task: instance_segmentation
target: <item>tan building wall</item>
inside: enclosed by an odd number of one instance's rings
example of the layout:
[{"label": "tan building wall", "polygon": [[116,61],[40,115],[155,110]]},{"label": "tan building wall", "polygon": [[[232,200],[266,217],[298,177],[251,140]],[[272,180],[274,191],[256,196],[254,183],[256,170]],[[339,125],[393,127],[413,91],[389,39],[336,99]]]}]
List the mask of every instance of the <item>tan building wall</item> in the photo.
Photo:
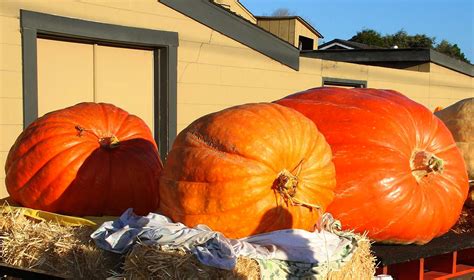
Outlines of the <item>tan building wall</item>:
[{"label": "tan building wall", "polygon": [[300,35],[308,38],[313,39],[313,44],[312,49],[315,50],[318,48],[318,41],[319,37],[315,34],[296,18],[287,18],[289,19],[281,18],[259,18],[257,22],[258,26],[275,35],[281,39],[289,43],[298,48],[299,44],[299,37]]},{"label": "tan building wall", "polygon": [[0,1],[0,198],[7,195],[4,186],[4,164],[9,149],[22,130],[23,120],[21,69],[22,71],[19,10],[22,9],[106,23],[168,31],[179,32],[178,65],[178,130],[181,130],[194,120],[202,115],[242,103],[272,101],[301,90],[321,86],[323,77],[363,80],[368,81],[368,87],[396,89],[431,108],[464,98],[473,96],[473,78],[435,65],[429,65],[433,70],[429,73],[384,68],[307,58],[300,58],[300,70],[296,71],[257,52],[153,0],[129,1],[101,1],[83,0],[41,1]]},{"label": "tan building wall", "polygon": [[295,40],[295,27],[296,19],[281,19],[279,20],[258,20],[257,24],[264,29],[275,35],[284,41],[288,42],[298,48],[298,39]]},{"label": "tan building wall", "polygon": [[300,35],[313,39],[313,45],[312,49],[314,50],[318,49],[318,41],[319,37],[317,36],[307,28],[304,24],[297,20],[295,20],[294,42],[299,42],[299,37]]},{"label": "tan building wall", "polygon": [[258,22],[251,12],[246,9],[238,0],[214,0],[214,2],[223,6],[229,9],[233,12],[237,14],[255,24]]}]

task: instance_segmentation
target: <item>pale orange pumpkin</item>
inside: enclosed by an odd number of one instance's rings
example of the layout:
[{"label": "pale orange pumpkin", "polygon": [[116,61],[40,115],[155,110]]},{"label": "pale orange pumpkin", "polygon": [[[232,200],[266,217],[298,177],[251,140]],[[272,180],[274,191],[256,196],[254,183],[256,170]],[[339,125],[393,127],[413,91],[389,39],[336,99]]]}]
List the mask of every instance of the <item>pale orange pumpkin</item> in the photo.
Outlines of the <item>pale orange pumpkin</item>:
[{"label": "pale orange pumpkin", "polygon": [[170,152],[160,182],[160,211],[174,220],[192,227],[198,224],[205,224],[231,238],[238,238],[258,233],[287,228],[297,228],[312,230],[320,214],[333,199],[333,190],[335,186],[335,172],[330,147],[312,122],[301,114],[292,109],[275,104],[262,103],[242,105],[204,116],[191,124],[178,135]]}]

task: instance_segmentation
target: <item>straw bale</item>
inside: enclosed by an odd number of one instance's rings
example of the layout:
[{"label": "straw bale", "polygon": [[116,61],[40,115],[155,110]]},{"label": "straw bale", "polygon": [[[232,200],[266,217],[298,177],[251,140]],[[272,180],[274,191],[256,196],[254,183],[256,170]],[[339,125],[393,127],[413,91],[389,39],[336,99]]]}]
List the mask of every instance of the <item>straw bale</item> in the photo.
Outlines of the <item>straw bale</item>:
[{"label": "straw bale", "polygon": [[359,245],[348,263],[346,264],[339,270],[329,271],[327,278],[329,280],[342,280],[365,279],[372,279],[375,274],[375,258],[372,254],[370,249],[371,243],[369,239],[364,235],[360,236],[359,234],[357,244]]},{"label": "straw bale", "polygon": [[[158,246],[151,246],[138,243],[129,254],[125,258],[123,270],[125,279],[219,279],[260,279],[260,273],[258,264],[255,260],[239,256],[236,267],[233,271],[229,271],[206,266],[200,263],[192,254],[177,250],[171,251],[167,251]],[[335,271],[330,271],[326,277],[317,276],[317,279],[339,280],[360,279],[371,279],[375,273],[375,259],[372,255],[370,249],[370,240],[365,236],[359,236],[357,249],[353,255],[350,261],[339,270]]]},{"label": "straw bale", "polygon": [[138,243],[126,257],[124,263],[124,277],[127,279],[218,279],[248,279],[255,280],[260,279],[259,269],[256,261],[248,258],[239,258],[235,269],[231,271],[211,267],[201,264],[192,254],[177,250],[164,250],[158,246],[150,246]]},{"label": "straw bale", "polygon": [[451,230],[455,233],[459,234],[464,233],[470,232],[474,232],[474,180],[469,181],[470,189],[470,190],[467,198],[463,206],[463,208],[460,216],[457,222],[453,227]]},{"label": "straw bale", "polygon": [[100,250],[89,237],[94,229],[87,227],[74,227],[62,226],[54,222],[37,221],[28,218],[17,210],[0,213],[0,262],[19,267],[31,269],[36,269],[63,276],[67,278],[82,279],[104,279],[120,266],[120,256]]}]

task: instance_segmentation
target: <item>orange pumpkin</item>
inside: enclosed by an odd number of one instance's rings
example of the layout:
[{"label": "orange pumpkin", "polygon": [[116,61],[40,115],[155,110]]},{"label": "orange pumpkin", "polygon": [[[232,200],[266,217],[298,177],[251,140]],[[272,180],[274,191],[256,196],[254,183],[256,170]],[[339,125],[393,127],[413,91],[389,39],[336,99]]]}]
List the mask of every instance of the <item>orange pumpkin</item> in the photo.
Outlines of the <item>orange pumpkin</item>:
[{"label": "orange pumpkin", "polygon": [[458,150],[451,134],[444,124],[425,107],[392,90],[331,88],[325,87],[312,89],[291,95],[276,102],[297,110],[315,122],[319,129],[325,136],[333,151],[337,177],[336,199],[328,206],[328,211],[341,221],[344,229],[352,229],[358,232],[368,232],[368,236],[375,240],[394,243],[414,243],[423,244],[447,232],[456,222],[459,217],[468,189],[468,179],[462,156]]},{"label": "orange pumpkin", "polygon": [[330,147],[312,122],[296,111],[279,105],[262,103],[242,105],[204,116],[192,123],[178,135],[169,154],[160,182],[160,211],[174,220],[192,227],[198,224],[205,224],[231,238],[239,238],[258,233],[287,228],[297,228],[312,230],[320,214],[333,199],[333,190],[335,186],[335,174]]},{"label": "orange pumpkin", "polygon": [[109,104],[82,103],[77,105],[47,114],[33,122],[18,138],[10,151],[5,165],[7,189],[12,199],[27,207],[72,215],[119,215],[129,207],[133,207],[136,213],[143,214],[156,210],[158,206],[158,182],[162,167],[157,148],[149,128],[141,119]]}]

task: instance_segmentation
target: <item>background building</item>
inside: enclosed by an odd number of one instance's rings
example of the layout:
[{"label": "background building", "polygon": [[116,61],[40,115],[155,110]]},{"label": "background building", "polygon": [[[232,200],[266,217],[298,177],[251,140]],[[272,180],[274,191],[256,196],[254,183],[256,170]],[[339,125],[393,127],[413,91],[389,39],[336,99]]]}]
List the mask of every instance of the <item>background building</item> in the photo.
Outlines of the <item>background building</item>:
[{"label": "background building", "polygon": [[[164,157],[177,132],[202,115],[242,103],[272,101],[301,90],[326,85],[383,88],[398,90],[431,109],[437,106],[445,106],[474,95],[473,66],[429,50],[346,50],[339,52],[328,50],[315,50],[321,34],[299,17],[273,19],[255,17],[237,1],[179,0],[102,1],[92,0],[67,0],[57,1],[36,0],[32,1],[0,1],[0,198],[7,195],[4,186],[4,165],[9,149],[23,129],[36,118],[50,111],[85,101],[109,102],[143,118],[152,129]],[[274,20],[278,22],[278,31],[272,27]],[[308,46],[312,39],[312,51]]]}]

